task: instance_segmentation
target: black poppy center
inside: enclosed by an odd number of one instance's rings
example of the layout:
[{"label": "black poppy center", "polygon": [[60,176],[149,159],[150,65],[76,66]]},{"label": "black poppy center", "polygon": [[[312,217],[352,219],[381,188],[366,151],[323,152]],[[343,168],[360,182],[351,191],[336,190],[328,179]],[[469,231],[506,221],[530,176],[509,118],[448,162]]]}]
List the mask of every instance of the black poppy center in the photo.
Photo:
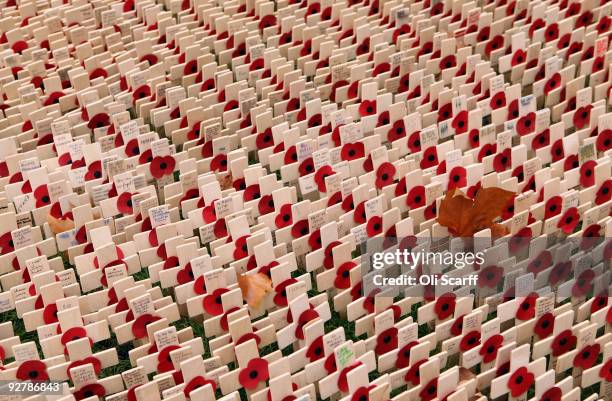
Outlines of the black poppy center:
[{"label": "black poppy center", "polygon": [[530,127],[531,125],[531,121],[530,119],[526,119],[524,123],[526,127]]},{"label": "black poppy center", "polygon": [[434,386],[430,386],[429,388],[428,386],[427,392],[430,394],[434,394],[436,391],[436,387]]},{"label": "black poppy center", "polygon": [[552,213],[553,212],[557,209],[557,205],[553,204],[551,205],[550,205],[549,209]]},{"label": "black poppy center", "polygon": [[458,175],[454,175],[452,179],[453,179],[454,182],[459,182],[460,178],[460,176]]},{"label": "black poppy center", "polygon": [[586,176],[589,177],[592,175],[592,170],[588,169],[587,169],[585,173]]},{"label": "black poppy center", "polygon": [[101,178],[101,175],[102,177],[101,171],[95,171],[93,174],[95,178]]},{"label": "black poppy center", "polygon": [[468,339],[468,344],[471,345],[475,344],[477,341],[478,340],[474,337],[472,337]]},{"label": "black poppy center", "polygon": [[463,128],[465,124],[466,123],[462,120],[458,121],[458,126],[461,128]]},{"label": "black poppy center", "polygon": [[420,203],[421,201],[421,196],[417,195],[418,196],[415,196],[414,200],[416,203]]},{"label": "black poppy center", "polygon": [[446,303],[442,305],[442,308],[441,306],[442,311],[447,311],[449,309],[449,305]]},{"label": "black poppy center", "polygon": [[222,305],[221,296],[217,296],[215,299],[215,303],[220,305],[221,303]]},{"label": "black poppy center", "polygon": [[249,377],[252,379],[256,379],[258,376],[258,372],[256,370],[252,370],[249,374]]},{"label": "black poppy center", "polygon": [[566,338],[562,338],[559,342],[559,345],[563,346],[567,345],[567,340]]},{"label": "black poppy center", "polygon": [[318,356],[322,355],[322,348],[320,347],[318,347],[314,349],[314,354]]},{"label": "black poppy center", "polygon": [[416,147],[420,147],[420,139],[418,139],[414,141],[414,146]]},{"label": "black poppy center", "polygon": [[368,396],[366,395],[361,395],[358,399],[358,401],[368,401]]},{"label": "black poppy center", "polygon": [[588,112],[584,111],[581,114],[581,118],[583,119],[587,119],[588,115]]},{"label": "black poppy center", "polygon": [[241,248],[243,252],[247,252],[248,250],[248,248],[246,244],[244,244]]},{"label": "black poppy center", "polygon": [[490,345],[487,349],[487,353],[491,354],[492,353],[495,351],[495,347],[492,345]]},{"label": "black poppy center", "polygon": [[139,98],[141,98],[141,99],[145,97],[146,96],[144,92],[140,92],[139,94]]},{"label": "black poppy center", "polygon": [[351,157],[352,157],[357,153],[352,149],[348,151],[348,155]]},{"label": "black poppy center", "polygon": [[36,379],[37,378],[39,374],[36,370],[33,370],[28,373],[28,377],[32,379]]},{"label": "black poppy center", "polygon": [[515,380],[515,381],[517,384],[521,384],[523,382],[523,378],[522,376],[518,376]]},{"label": "black poppy center", "polygon": [[307,172],[312,172],[313,168],[313,166],[309,164],[308,166],[307,164],[305,168]]},{"label": "black poppy center", "polygon": [[344,278],[348,278],[350,273],[348,270],[346,270],[342,272],[342,277]]},{"label": "black poppy center", "polygon": [[126,203],[126,204],[128,207],[132,207],[132,200],[130,199],[128,199]]},{"label": "black poppy center", "polygon": [[383,181],[389,180],[388,179],[389,177],[387,173],[383,173],[381,177]]},{"label": "black poppy center", "polygon": [[167,164],[164,162],[163,161],[160,165],[160,167],[163,171],[164,170],[167,168]]},{"label": "black poppy center", "polygon": [[529,309],[530,305],[527,303],[523,303],[521,306],[522,309],[525,310],[525,311]]},{"label": "black poppy center", "polygon": [[366,109],[367,113],[373,113],[373,111],[374,111],[372,106],[368,106]]},{"label": "black poppy center", "polygon": [[435,156],[433,155],[429,155],[428,157],[428,161],[433,162],[435,160]]},{"label": "black poppy center", "polygon": [[492,154],[492,150],[491,149],[487,149],[487,151],[485,153],[486,156],[490,156]]},{"label": "black poppy center", "polygon": [[41,198],[41,199],[43,203],[49,203],[50,199],[48,195],[46,195]]}]

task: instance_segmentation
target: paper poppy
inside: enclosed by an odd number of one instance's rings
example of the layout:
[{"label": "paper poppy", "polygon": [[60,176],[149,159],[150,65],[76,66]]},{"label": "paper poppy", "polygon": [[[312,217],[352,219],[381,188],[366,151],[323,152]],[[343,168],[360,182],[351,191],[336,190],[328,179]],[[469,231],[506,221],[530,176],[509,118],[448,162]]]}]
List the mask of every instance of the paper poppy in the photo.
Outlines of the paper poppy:
[{"label": "paper poppy", "polygon": [[223,172],[227,171],[227,155],[223,154],[218,154],[211,160],[210,167],[212,171],[219,172]]},{"label": "paper poppy", "polygon": [[388,132],[387,134],[387,138],[388,142],[393,142],[400,139],[405,137],[406,133],[404,123],[405,122],[401,119],[396,121]]},{"label": "paper poppy", "polygon": [[[606,307],[608,303],[609,298],[607,290],[604,290],[593,298],[591,305],[590,312],[592,314]],[[611,242],[606,246],[606,250],[612,249]],[[606,251],[604,251],[604,257],[606,257]]]},{"label": "paper poppy", "polygon": [[274,142],[271,129],[269,126],[264,132],[258,134],[256,138],[256,145],[258,149],[264,149],[270,147],[274,145]]},{"label": "paper poppy", "polygon": [[146,98],[151,96],[151,90],[149,86],[145,84],[135,89],[132,96],[133,101],[135,104],[137,100]]},{"label": "paper poppy", "polygon": [[310,234],[308,239],[308,243],[311,249],[311,250],[315,250],[320,249],[322,245],[321,240],[321,236],[320,229],[316,229]]},{"label": "paper poppy", "polygon": [[612,148],[612,129],[605,129],[598,134],[596,142],[596,147],[598,152],[604,152]]},{"label": "paper poppy", "polygon": [[356,52],[357,56],[363,55],[369,53],[370,49],[370,39],[371,38],[367,37],[357,46],[357,48]]},{"label": "paper poppy", "polygon": [[546,96],[547,95],[554,90],[560,87],[561,85],[561,78],[562,80],[560,73],[557,72],[550,77],[545,84],[544,88],[544,92]]},{"label": "paper poppy", "polygon": [[555,386],[550,388],[543,393],[539,401],[561,401],[562,397],[562,392],[560,388]]},{"label": "paper poppy", "polygon": [[76,360],[71,362],[66,369],[66,375],[72,379],[70,372],[71,369],[75,367],[87,365],[91,364],[93,366],[95,374],[98,375],[101,370],[101,363],[99,359],[93,356],[89,356],[81,360]]},{"label": "paper poppy", "polygon": [[582,297],[588,294],[591,290],[593,286],[593,280],[595,277],[595,272],[591,269],[587,269],[580,274],[576,279],[575,283],[572,287],[572,296],[577,297]]},{"label": "paper poppy", "polygon": [[527,60],[527,55],[525,51],[521,49],[518,49],[513,55],[511,61],[511,66],[514,67],[521,64],[525,63]]},{"label": "paper poppy", "polygon": [[595,168],[597,164],[595,160],[589,160],[580,166],[580,182],[581,186],[585,187],[589,187],[595,185]]},{"label": "paper poppy", "polygon": [[495,334],[487,339],[480,348],[479,353],[481,355],[483,363],[489,363],[495,361],[498,351],[501,347],[505,338],[499,334]]},{"label": "paper poppy", "polygon": [[531,319],[535,316],[535,304],[538,297],[537,293],[531,293],[523,299],[516,311],[516,317],[518,320],[525,321]]},{"label": "paper poppy", "polygon": [[15,375],[17,379],[24,381],[46,381],[50,379],[47,373],[47,368],[44,362],[37,360],[28,360],[21,363],[17,369]]},{"label": "paper poppy", "polygon": [[504,91],[499,91],[492,97],[490,101],[490,105],[491,109],[495,110],[500,108],[506,106],[506,96]]},{"label": "paper poppy", "polygon": [[436,166],[438,163],[437,149],[436,146],[430,146],[429,148],[425,149],[424,153],[423,151],[423,156],[420,162],[420,168],[425,169]]},{"label": "paper poppy", "polygon": [[531,112],[526,115],[520,118],[517,123],[516,128],[519,135],[523,136],[528,134],[534,132],[535,128],[535,112]]},{"label": "paper poppy", "polygon": [[169,155],[167,156],[158,156],[154,157],[150,164],[150,173],[154,178],[159,179],[164,176],[172,174],[174,170],[176,163],[175,159]]},{"label": "paper poppy", "polygon": [[576,336],[568,329],[558,334],[554,339],[551,345],[552,353],[553,357],[557,357],[571,350],[576,346],[577,340]]},{"label": "paper poppy", "polygon": [[612,181],[611,179],[607,179],[600,187],[597,192],[595,196],[595,204],[597,205],[601,205],[609,201],[612,197]]},{"label": "paper poppy", "polygon": [[314,179],[315,183],[317,184],[317,188],[319,192],[326,192],[326,188],[325,177],[335,174],[331,166],[327,165],[325,165],[318,169],[315,174]]},{"label": "paper poppy", "polygon": [[154,322],[161,319],[161,317],[146,313],[136,318],[132,325],[132,333],[136,339],[144,338],[147,334],[146,326],[150,323]]},{"label": "paper poppy", "polygon": [[532,260],[527,267],[527,271],[532,273],[537,276],[537,275],[552,265],[552,256],[551,252],[547,250],[544,250],[539,253],[537,257]]},{"label": "paper poppy", "polygon": [[462,352],[472,349],[480,344],[481,333],[477,330],[474,330],[464,335],[460,342],[459,347]]},{"label": "paper poppy", "polygon": [[93,397],[95,396],[101,399],[106,395],[106,389],[101,384],[97,383],[91,383],[82,387],[78,390],[73,393],[74,396],[77,401],[87,398]]},{"label": "paper poppy", "polygon": [[350,271],[356,266],[354,262],[348,261],[339,266],[336,272],[336,276],[334,282],[334,287],[338,289],[345,289],[350,288],[351,284],[350,279]]},{"label": "paper poppy", "polygon": [[343,145],[341,151],[340,155],[342,160],[346,161],[355,160],[361,158],[365,156],[365,148],[363,142],[357,142],[353,143],[348,143]]},{"label": "paper poppy", "polygon": [[545,208],[545,220],[546,220],[561,213],[562,205],[562,200],[563,202],[562,197],[557,195],[550,198],[546,201]]},{"label": "paper poppy", "polygon": [[558,262],[553,268],[549,276],[549,283],[553,286],[555,286],[561,282],[566,280],[569,276],[571,272],[572,268],[572,261],[566,261],[564,262]]},{"label": "paper poppy", "polygon": [[456,166],[450,171],[449,176],[447,190],[451,190],[457,188],[464,188],[467,184],[467,179],[466,175],[467,175],[466,169],[462,166]]},{"label": "paper poppy", "polygon": [[540,316],[535,325],[533,330],[540,340],[547,337],[553,333],[554,327],[555,318],[553,314],[548,312]]},{"label": "paper poppy", "polygon": [[177,345],[170,345],[165,347],[158,353],[157,360],[157,372],[159,373],[168,372],[174,370],[174,366],[172,360],[170,356],[170,352],[182,348]]},{"label": "paper poppy", "polygon": [[578,224],[580,220],[580,216],[576,207],[572,207],[567,209],[561,217],[557,225],[563,232],[567,234],[571,234],[574,230]]},{"label": "paper poppy", "polygon": [[481,270],[478,274],[478,286],[481,288],[488,288],[495,289],[503,277],[503,268],[495,265],[491,265]]},{"label": "paper poppy", "polygon": [[244,202],[248,202],[257,199],[259,199],[261,195],[260,190],[259,184],[252,184],[245,188],[244,189],[243,198]]},{"label": "paper poppy", "polygon": [[603,15],[605,16],[600,16],[599,20],[596,26],[596,29],[599,34],[605,33],[609,30],[612,23],[612,19],[607,15]]},{"label": "paper poppy", "polygon": [[517,397],[527,392],[535,380],[534,375],[528,371],[526,367],[522,366],[515,371],[510,377],[508,381],[507,385],[510,390],[511,397]]},{"label": "paper poppy", "polygon": [[418,131],[411,134],[408,139],[408,147],[412,153],[416,153],[420,151],[421,150],[420,135],[420,131]]},{"label": "paper poppy", "polygon": [[44,184],[39,186],[35,189],[33,193],[35,200],[35,205],[37,208],[49,205],[51,204],[51,201],[49,195],[48,189],[46,184]]},{"label": "paper poppy", "polygon": [[216,390],[216,384],[214,380],[209,380],[202,376],[198,375],[190,380],[185,386],[183,390],[185,397],[189,398],[190,393],[195,390],[205,386],[206,385],[210,384],[214,393]]},{"label": "paper poppy", "polygon": [[306,351],[306,356],[309,360],[311,362],[324,358],[323,336],[319,336],[309,345]]},{"label": "paper poppy", "polygon": [[401,369],[409,366],[410,358],[410,350],[415,346],[419,344],[416,340],[408,343],[403,346],[398,351],[396,360],[395,365],[396,369]]},{"label": "paper poppy", "polygon": [[[419,394],[421,401],[430,401],[437,398],[437,390],[438,378],[436,377],[428,382],[428,383],[424,385]],[[444,4],[442,3],[437,3],[440,4]]]},{"label": "paper poppy", "polygon": [[598,241],[600,237],[601,226],[598,224],[592,224],[584,230],[581,241],[580,246],[581,250],[586,250],[592,248]]},{"label": "paper poppy", "polygon": [[504,171],[508,169],[511,165],[512,161],[511,160],[511,149],[506,147],[502,152],[497,154],[494,158],[493,163],[495,171],[499,173]]},{"label": "paper poppy", "polygon": [[264,382],[269,379],[268,363],[265,359],[261,358],[255,358],[250,360],[245,368],[241,370],[239,374],[238,379],[240,383],[245,389],[251,390],[256,389],[260,382]]},{"label": "paper poppy", "polygon": [[576,129],[579,130],[586,127],[590,126],[590,117],[592,108],[592,104],[578,108],[575,112],[573,116],[573,123]]},{"label": "paper poppy", "polygon": [[497,150],[497,146],[498,145],[489,143],[484,145],[483,145],[480,149],[477,157],[479,162],[482,162],[482,159],[489,156],[494,155]]},{"label": "paper poppy", "polygon": [[294,239],[296,239],[305,236],[309,234],[309,224],[307,219],[303,219],[293,224],[291,228],[291,234]]},{"label": "paper poppy", "polygon": [[596,343],[592,345],[587,345],[581,350],[577,352],[574,358],[573,362],[573,366],[584,370],[593,367],[597,360],[600,350],[600,345]]},{"label": "paper poppy", "polygon": [[488,41],[485,47],[485,55],[490,56],[492,52],[500,49],[504,47],[504,37],[501,35],[496,35],[495,37]]},{"label": "paper poppy", "polygon": [[425,209],[424,214],[426,220],[429,220],[437,216],[437,209],[436,202],[435,200]]},{"label": "paper poppy", "polygon": [[319,314],[314,308],[310,308],[303,311],[300,315],[297,321],[295,332],[295,337],[301,340],[304,340],[304,334],[303,330],[304,326],[315,319],[319,318]]},{"label": "paper poppy", "polygon": [[385,330],[378,335],[376,339],[375,354],[380,355],[390,352],[398,347],[398,328],[392,327]]},{"label": "paper poppy", "polygon": [[215,290],[210,294],[206,295],[203,300],[203,306],[205,311],[209,314],[213,316],[217,316],[223,314],[222,295],[230,291],[226,288],[219,288]]},{"label": "paper poppy", "polygon": [[383,162],[378,168],[376,174],[376,179],[375,184],[378,189],[381,189],[386,186],[391,184],[393,181],[396,173],[396,169],[393,164],[388,162]]},{"label": "paper poppy", "polygon": [[612,382],[612,358],[609,358],[603,365],[599,372],[599,376],[607,382]]},{"label": "paper poppy", "polygon": [[442,295],[437,299],[435,304],[434,311],[436,315],[438,320],[444,320],[451,316],[454,312],[456,303],[456,295],[453,293],[447,293]]},{"label": "paper poppy", "polygon": [[376,101],[374,100],[363,100],[360,105],[359,108],[359,112],[360,116],[364,117],[365,116],[375,115],[376,113]]},{"label": "paper poppy", "polygon": [[532,233],[531,229],[528,227],[524,227],[511,237],[508,243],[508,247],[511,253],[516,253],[528,245],[531,239]]},{"label": "paper poppy", "polygon": [[363,364],[360,360],[344,368],[340,373],[337,380],[338,389],[342,392],[344,393],[348,392],[349,388],[348,389],[347,375],[349,372]]},{"label": "paper poppy", "polygon": [[447,120],[453,117],[452,112],[452,105],[451,103],[447,103],[442,106],[438,109],[438,122],[442,122]]},{"label": "paper poppy", "polygon": [[440,60],[439,65],[440,70],[449,69],[457,66],[457,61],[455,55],[451,54],[446,56]]},{"label": "paper poppy", "polygon": [[404,377],[405,382],[410,383],[414,386],[415,386],[419,385],[420,381],[420,366],[427,362],[428,361],[424,359],[419,361],[418,361],[411,366],[410,367],[406,373]]},{"label": "paper poppy", "polygon": [[454,117],[451,124],[457,134],[459,134],[467,132],[468,126],[468,113],[466,110],[462,110]]}]

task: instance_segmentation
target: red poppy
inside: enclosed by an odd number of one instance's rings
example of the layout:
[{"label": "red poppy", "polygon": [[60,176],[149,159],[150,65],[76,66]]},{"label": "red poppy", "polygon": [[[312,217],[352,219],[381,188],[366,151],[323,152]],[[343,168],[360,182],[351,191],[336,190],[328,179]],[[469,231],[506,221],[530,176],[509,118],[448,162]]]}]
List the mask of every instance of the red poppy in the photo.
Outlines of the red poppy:
[{"label": "red poppy", "polygon": [[611,179],[607,179],[600,187],[597,192],[595,198],[595,204],[597,205],[601,205],[609,201],[612,197],[612,181]]},{"label": "red poppy", "polygon": [[526,115],[522,117],[518,120],[516,128],[518,133],[522,136],[526,135],[535,131],[535,112],[531,112]]},{"label": "red poppy", "polygon": [[341,153],[341,159],[345,161],[355,160],[365,156],[365,148],[363,142],[358,142],[354,143],[348,143],[342,146]]},{"label": "red poppy", "polygon": [[573,232],[580,220],[580,216],[576,207],[568,208],[558,222],[557,227],[561,229],[564,233],[569,234]]},{"label": "red poppy", "polygon": [[451,54],[446,56],[440,60],[439,65],[440,70],[449,69],[457,66],[457,61],[455,55]]},{"label": "red poppy", "polygon": [[170,352],[182,348],[177,345],[170,345],[165,347],[158,353],[157,360],[158,360],[157,367],[157,372],[161,373],[170,371],[175,369],[172,360],[170,356]]},{"label": "red poppy", "polygon": [[544,92],[546,96],[547,95],[554,90],[560,87],[562,79],[561,75],[557,72],[550,77],[545,84],[544,88]]},{"label": "red poppy", "polygon": [[256,138],[256,145],[258,149],[262,149],[270,147],[274,145],[274,142],[271,129],[269,126],[264,132],[258,134]]},{"label": "red poppy", "polygon": [[453,293],[446,293],[437,298],[434,310],[436,314],[438,320],[444,320],[451,316],[454,312],[456,303],[456,295]]},{"label": "red poppy", "polygon": [[106,395],[106,389],[101,384],[97,383],[93,383],[85,385],[78,390],[73,393],[74,396],[77,401],[95,396],[101,399]]},{"label": "red poppy", "polygon": [[386,186],[391,184],[393,181],[396,173],[396,169],[393,164],[388,162],[383,162],[378,168],[376,174],[376,179],[375,184],[378,189],[381,189]]},{"label": "red poppy", "polygon": [[601,16],[597,25],[596,24],[596,29],[599,34],[601,34],[607,32],[611,26],[612,20],[608,15],[604,15],[602,18]]},{"label": "red poppy", "polygon": [[90,364],[93,366],[96,375],[100,373],[101,369],[101,363],[99,359],[93,356],[89,356],[81,360],[76,360],[70,363],[66,369],[66,375],[72,379],[70,372],[71,369],[75,367],[82,366]]},{"label": "red poppy", "polygon": [[363,100],[360,105],[359,108],[359,112],[360,116],[364,117],[365,116],[375,115],[376,113],[376,101],[374,100]]},{"label": "red poppy", "polygon": [[35,204],[37,208],[52,204],[49,195],[48,189],[46,184],[44,184],[39,186],[34,190],[33,194],[36,200]]},{"label": "red poppy", "polygon": [[507,385],[510,390],[512,397],[517,397],[527,392],[535,380],[534,375],[528,371],[526,367],[522,366],[513,373],[510,377],[508,381]]},{"label": "red poppy", "polygon": [[210,167],[212,171],[219,172],[223,172],[227,171],[227,156],[224,154],[218,154],[211,160]]},{"label": "red poppy", "polygon": [[272,212],[275,210],[273,198],[272,195],[263,195],[258,203],[258,210],[261,216]]},{"label": "red poppy", "polygon": [[478,153],[478,157],[477,157],[479,162],[482,162],[483,158],[486,157],[490,156],[496,153],[497,149],[497,145],[495,144],[488,143],[488,144],[483,145]]},{"label": "red poppy", "polygon": [[127,215],[132,214],[133,212],[132,199],[132,193],[128,192],[123,192],[117,199],[117,208],[122,214]]},{"label": "red poppy", "polygon": [[600,132],[597,137],[596,146],[598,152],[604,152],[612,148],[612,131],[611,129],[607,129]]},{"label": "red poppy", "polygon": [[452,112],[452,105],[451,103],[447,103],[439,108],[438,111],[438,122],[440,122],[444,121],[453,117]]},{"label": "red poppy", "polygon": [[309,234],[309,224],[307,219],[302,219],[294,224],[291,228],[291,233],[292,237],[296,239],[305,236]]},{"label": "red poppy", "polygon": [[600,345],[596,343],[592,345],[587,345],[580,351],[575,355],[573,362],[573,366],[577,368],[586,369],[593,367],[597,360],[600,350]]},{"label": "red poppy", "polygon": [[544,393],[540,399],[539,401],[561,401],[562,397],[562,392],[560,388],[558,387],[552,387],[545,391]]},{"label": "red poppy", "polygon": [[590,116],[592,107],[589,103],[589,105],[581,107],[574,112],[573,119],[573,123],[577,130],[590,126]]},{"label": "red poppy", "polygon": [[205,296],[203,300],[203,306],[205,311],[209,314],[213,316],[217,316],[223,314],[222,295],[230,291],[226,288],[219,288],[215,290],[210,294]]},{"label": "red poppy", "polygon": [[492,52],[502,48],[504,47],[504,37],[501,35],[496,35],[495,37],[488,41],[485,47],[485,55],[490,56]]},{"label": "red poppy", "polygon": [[601,226],[598,224],[592,224],[584,230],[580,247],[583,251],[589,249],[595,245],[600,237]]},{"label": "red poppy", "polygon": [[[600,377],[607,382],[612,382],[612,358],[610,358],[603,365],[599,372],[599,377]],[[610,310],[612,311],[612,307]]]},{"label": "red poppy", "polygon": [[390,352],[398,347],[398,329],[394,327],[385,330],[378,335],[376,339],[375,354],[380,355]]},{"label": "red poppy", "polygon": [[516,319],[524,321],[531,319],[535,316],[535,304],[538,297],[537,293],[531,293],[523,299],[516,311]]},{"label": "red poppy", "polygon": [[406,135],[405,127],[404,125],[404,121],[400,119],[395,122],[392,127],[388,132],[387,135],[387,139],[389,142],[393,142],[400,139],[405,137]]},{"label": "red poppy", "polygon": [[37,360],[28,360],[21,363],[18,368],[15,374],[17,379],[24,381],[46,381],[50,379],[47,373],[47,368],[44,362]]},{"label": "red poppy", "polygon": [[264,382],[269,379],[268,363],[265,359],[261,358],[254,358],[248,362],[248,366],[241,370],[238,377],[240,384],[246,389],[251,390],[256,389],[260,382]]},{"label": "red poppy", "polygon": [[318,169],[315,174],[314,179],[317,186],[319,192],[326,192],[325,176],[326,177],[335,174],[335,173],[330,165],[325,165]]},{"label": "red poppy", "polygon": [[594,170],[597,164],[595,160],[589,160],[580,166],[580,182],[581,186],[585,187],[589,187],[595,185],[595,175]]},{"label": "red poppy", "polygon": [[459,134],[467,132],[468,126],[468,112],[464,110],[458,113],[453,119],[452,124],[451,124],[457,134]]},{"label": "red poppy", "polygon": [[539,339],[543,339],[547,337],[553,333],[554,327],[555,318],[553,314],[548,312],[540,316],[534,327],[534,331],[536,335],[537,335]]},{"label": "red poppy", "polygon": [[337,382],[339,390],[344,393],[348,392],[349,388],[348,389],[347,375],[350,371],[358,367],[358,366],[362,365],[362,361],[358,361],[349,366],[344,368],[340,373],[338,377],[338,382]]},{"label": "red poppy", "polygon": [[550,131],[551,130],[547,129],[542,132],[538,134],[532,139],[532,143],[531,144],[533,149],[539,149],[549,145],[550,143]]},{"label": "red poppy", "polygon": [[411,30],[409,25],[408,24],[404,24],[397,28],[395,29],[393,33],[393,43],[397,43],[399,36],[404,35],[410,33]]},{"label": "red poppy", "polygon": [[419,344],[416,340],[406,344],[398,350],[398,352],[395,365],[396,369],[401,369],[409,366],[410,356],[410,350],[415,346]]},{"label": "red poppy", "polygon": [[512,237],[509,241],[508,246],[511,253],[516,253],[522,249],[529,244],[530,240],[531,240],[532,234],[531,228],[527,227],[524,227]]},{"label": "red poppy", "polygon": [[420,162],[420,168],[425,169],[436,166],[438,163],[437,150],[436,146],[430,146],[429,148],[425,149],[424,153],[423,151],[423,156]]},{"label": "red poppy", "polygon": [[[438,378],[436,377],[426,384],[421,390],[419,394],[421,401],[430,401],[437,398],[437,384]],[[437,3],[440,4],[444,4],[442,3]]]},{"label": "red poppy", "polygon": [[210,384],[214,393],[216,390],[216,384],[214,380],[209,380],[202,376],[198,375],[189,381],[186,385],[183,390],[184,395],[188,398],[191,392],[195,390],[205,386],[205,385]]},{"label": "red poppy", "polygon": [[175,159],[169,155],[167,156],[158,156],[154,157],[150,164],[150,173],[154,178],[159,179],[166,175],[172,174],[174,170],[176,163]]},{"label": "red poppy", "polygon": [[295,331],[295,337],[301,340],[304,340],[304,334],[303,329],[305,325],[315,319],[319,318],[318,312],[314,309],[307,309],[301,313],[298,319],[297,324]]},{"label": "red poppy", "polygon": [[356,266],[354,262],[348,261],[339,266],[336,272],[336,277],[334,283],[335,288],[340,289],[346,289],[351,287],[350,279],[350,271]]},{"label": "red poppy", "polygon": [[319,336],[309,345],[306,352],[306,356],[310,362],[313,362],[320,359],[324,357],[323,336]]},{"label": "red poppy", "polygon": [[480,344],[481,333],[477,330],[473,330],[466,334],[461,340],[459,345],[460,351],[464,352],[473,348]]},{"label": "red poppy", "polygon": [[467,173],[465,168],[461,166],[456,166],[450,171],[449,175],[449,179],[448,183],[447,190],[451,190],[457,188],[462,188],[467,186],[467,179],[466,177]]},{"label": "red poppy", "polygon": [[490,105],[491,109],[495,110],[500,108],[506,106],[506,96],[504,91],[499,91],[492,97],[490,101]]},{"label": "red poppy", "polygon": [[479,353],[481,355],[483,363],[488,363],[492,362],[496,359],[498,350],[500,349],[504,341],[504,337],[499,334],[495,334],[487,339],[480,348]]},{"label": "red poppy", "polygon": [[521,49],[518,49],[513,55],[511,62],[512,67],[525,63],[527,59],[527,55],[525,51]]},{"label": "red poppy", "polygon": [[478,273],[478,286],[481,288],[496,288],[500,281],[503,277],[503,268],[499,266],[492,265],[485,268]]},{"label": "red poppy", "polygon": [[506,147],[502,152],[497,154],[494,158],[494,168],[498,173],[507,170],[511,165],[511,149]]},{"label": "red poppy", "polygon": [[577,340],[576,336],[573,335],[572,331],[568,329],[562,332],[555,337],[551,345],[552,351],[553,356],[557,357],[571,350],[576,346]]},{"label": "red poppy", "polygon": [[420,137],[420,131],[418,131],[411,134],[408,139],[408,147],[412,153],[420,152],[421,148]]},{"label": "red poppy", "polygon": [[420,366],[427,362],[428,361],[424,359],[419,361],[418,361],[410,367],[405,376],[404,375],[404,379],[407,383],[411,383],[414,387],[415,386],[419,385],[420,381]]},{"label": "red poppy", "polygon": [[593,284],[593,280],[595,277],[595,273],[590,269],[584,271],[577,277],[575,282],[572,288],[572,295],[575,297],[580,297],[584,296],[590,292],[592,288]]},{"label": "red poppy", "polygon": [[[598,295],[594,297],[591,306],[590,310],[592,314],[604,308],[608,305],[608,298],[609,298],[607,290],[604,290]],[[605,256],[608,249],[612,249],[612,245],[611,247],[612,242],[610,242],[606,247],[606,251],[603,252]]]},{"label": "red poppy", "polygon": [[133,94],[132,99],[133,97],[133,101],[135,104],[137,100],[146,98],[151,96],[151,90],[149,86],[145,84],[137,88],[136,89]]},{"label": "red poppy", "polygon": [[277,21],[276,16],[274,15],[267,15],[263,17],[262,17],[259,23],[258,28],[263,31],[266,28],[271,27],[276,25]]},{"label": "red poppy", "polygon": [[132,327],[132,333],[136,339],[144,338],[147,334],[146,326],[150,323],[160,320],[160,316],[156,316],[147,313],[140,316],[133,322]]},{"label": "red poppy", "polygon": [[291,204],[286,204],[281,206],[280,210],[275,219],[275,223],[277,228],[281,228],[286,227],[291,225],[292,223]]}]

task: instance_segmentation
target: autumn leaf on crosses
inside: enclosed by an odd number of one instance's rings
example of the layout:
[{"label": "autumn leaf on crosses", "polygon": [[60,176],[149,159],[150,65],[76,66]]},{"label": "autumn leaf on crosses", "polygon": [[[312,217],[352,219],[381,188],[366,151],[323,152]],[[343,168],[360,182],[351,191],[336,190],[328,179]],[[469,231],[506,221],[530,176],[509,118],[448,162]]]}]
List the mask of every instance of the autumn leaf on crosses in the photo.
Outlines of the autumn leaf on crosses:
[{"label": "autumn leaf on crosses", "polygon": [[504,226],[494,223],[495,219],[502,215],[502,213],[507,204],[513,199],[515,193],[499,188],[493,187],[478,189],[474,201],[457,189],[448,192],[440,204],[440,208],[437,220],[439,224],[447,228],[450,234],[459,237],[472,237],[476,232],[490,228],[494,237],[506,235],[507,230]]},{"label": "autumn leaf on crosses", "polygon": [[267,294],[272,291],[272,284],[271,280],[267,275],[260,273],[256,273],[254,274],[237,274],[237,281],[242,292],[243,298],[249,306],[257,309]]}]

